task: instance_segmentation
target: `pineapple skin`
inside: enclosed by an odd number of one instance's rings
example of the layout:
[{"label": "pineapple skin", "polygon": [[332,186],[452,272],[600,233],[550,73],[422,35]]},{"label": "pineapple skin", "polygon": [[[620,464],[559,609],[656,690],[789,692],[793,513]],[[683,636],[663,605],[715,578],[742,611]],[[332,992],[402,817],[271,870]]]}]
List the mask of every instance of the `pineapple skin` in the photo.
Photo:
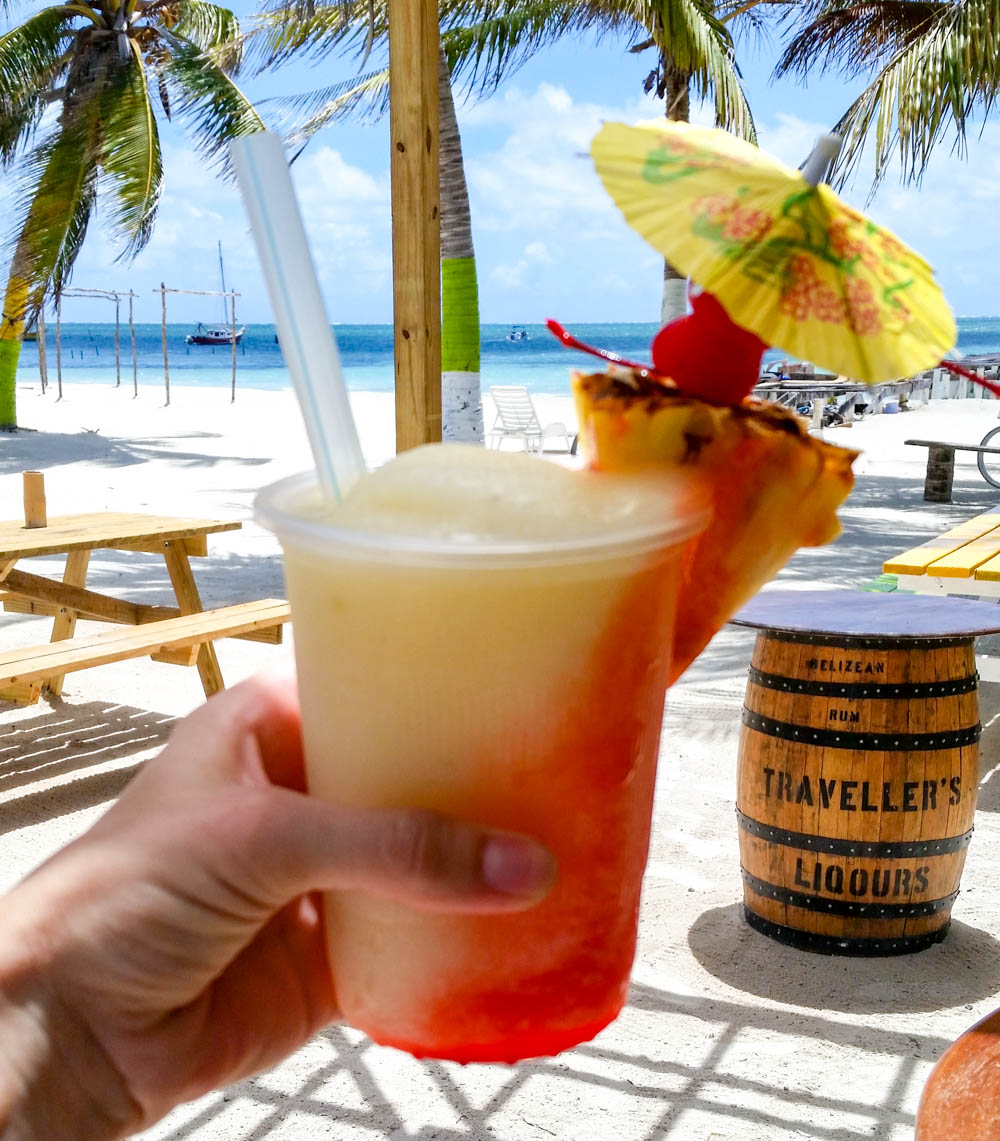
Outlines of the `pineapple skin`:
[{"label": "pineapple skin", "polygon": [[691,543],[685,555],[673,648],[671,681],[677,680],[727,620],[779,571],[799,547],[823,545],[841,533],[836,511],[853,487],[852,463],[859,453],[810,437],[805,420],[784,407],[750,398],[731,408],[712,405],[637,373],[617,369],[614,373],[573,374],[573,389],[579,424],[580,451],[593,469],[615,472],[658,471],[689,474],[707,491],[712,503],[712,519],[707,529]]}]

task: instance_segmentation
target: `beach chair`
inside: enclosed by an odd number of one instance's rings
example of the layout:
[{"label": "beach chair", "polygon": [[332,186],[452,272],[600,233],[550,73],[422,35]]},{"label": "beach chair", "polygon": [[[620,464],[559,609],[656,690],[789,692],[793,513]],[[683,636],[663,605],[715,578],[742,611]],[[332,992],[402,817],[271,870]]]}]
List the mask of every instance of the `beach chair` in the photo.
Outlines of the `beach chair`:
[{"label": "beach chair", "polygon": [[[523,386],[491,386],[490,393],[496,407],[497,417],[487,437],[488,446],[500,448],[505,439],[521,440],[526,450],[537,452],[556,450],[570,452],[572,445],[571,435],[565,424],[557,422],[542,426],[527,388]],[[552,438],[561,438],[564,445],[561,449],[546,449],[545,441]]]}]

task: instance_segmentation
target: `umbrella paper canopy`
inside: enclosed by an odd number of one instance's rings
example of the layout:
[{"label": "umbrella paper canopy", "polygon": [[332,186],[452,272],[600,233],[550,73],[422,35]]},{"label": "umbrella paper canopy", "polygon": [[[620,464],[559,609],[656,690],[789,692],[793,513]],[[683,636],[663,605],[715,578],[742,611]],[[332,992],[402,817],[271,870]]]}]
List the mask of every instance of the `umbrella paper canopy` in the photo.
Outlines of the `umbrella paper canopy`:
[{"label": "umbrella paper canopy", "polygon": [[630,224],[684,274],[718,298],[733,321],[770,343],[842,375],[873,382],[911,375],[937,365],[956,342],[956,323],[928,264],[890,233],[847,205],[826,184],[810,185],[801,174],[727,132],[661,120],[633,127],[608,122],[593,140],[592,153],[599,176]]}]

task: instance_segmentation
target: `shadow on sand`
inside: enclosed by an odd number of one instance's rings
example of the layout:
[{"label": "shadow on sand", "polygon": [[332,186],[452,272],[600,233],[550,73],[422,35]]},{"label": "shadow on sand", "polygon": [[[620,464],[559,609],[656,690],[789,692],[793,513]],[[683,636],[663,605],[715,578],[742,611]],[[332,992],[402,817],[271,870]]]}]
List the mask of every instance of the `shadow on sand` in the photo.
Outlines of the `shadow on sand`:
[{"label": "shadow on sand", "polygon": [[[666,1025],[678,1017],[698,1020],[704,1026],[704,1047],[695,1058],[675,1055],[669,1042],[656,1042],[634,1052],[590,1042],[562,1056],[505,1067],[462,1067],[437,1062],[405,1060],[406,1070],[420,1067],[423,1087],[456,1123],[408,1128],[403,1100],[395,1101],[376,1048],[367,1039],[337,1026],[325,1030],[313,1045],[329,1052],[296,1087],[270,1085],[267,1075],[237,1085],[178,1128],[164,1135],[165,1141],[183,1141],[238,1103],[258,1124],[242,1138],[259,1141],[282,1131],[282,1123],[294,1113],[303,1136],[318,1136],[320,1130],[350,1129],[352,1134],[412,1141],[488,1141],[550,1137],[573,1141],[579,1136],[627,1138],[631,1141],[689,1140],[706,1136],[704,1124],[693,1134],[690,1113],[707,1116],[725,1141],[742,1136],[746,1125],[827,1141],[858,1141],[888,1134],[890,1127],[911,1129],[915,1118],[902,1107],[917,1066],[937,1058],[950,1043],[944,1038],[850,1023],[800,1011],[781,1011],[735,1001],[695,997],[637,983],[622,1018],[652,1016]],[[839,1050],[862,1051],[890,1061],[892,1077],[874,1097],[870,1089],[848,1087],[840,1097],[796,1087],[780,1062],[763,1059],[748,1077],[738,1058],[764,1035],[794,1052],[796,1039],[806,1036],[827,1045],[832,1060]],[[548,1101],[578,1109],[570,1133],[548,1114]],[[613,1106],[602,1133],[588,1106]]]},{"label": "shadow on sand", "polygon": [[[104,768],[110,763],[122,762],[166,743],[174,718],[136,708],[93,701],[76,704],[48,696],[37,708],[37,714],[7,726],[0,735],[0,793],[4,798],[0,820],[0,836],[115,799],[137,770],[140,764]],[[19,794],[15,790],[59,778],[51,787]],[[12,706],[0,702],[0,714]]]},{"label": "shadow on sand", "polygon": [[1000,992],[1000,941],[984,931],[953,920],[944,942],[912,955],[869,958],[825,956],[791,948],[750,929],[743,920],[741,902],[703,912],[688,933],[689,947],[704,969],[738,991],[776,1002],[853,1014],[931,1011],[964,1005]]},{"label": "shadow on sand", "polygon": [[[223,464],[264,465],[272,460],[270,456],[248,457],[220,456],[214,453],[214,449],[194,450],[198,439],[217,440],[223,434],[206,432],[183,432],[176,435],[126,439],[102,435],[96,430],[76,433],[18,432],[4,437],[4,449],[0,461],[0,475],[14,474],[36,466],[41,458],[46,469],[67,464],[87,462],[109,467],[130,466],[156,460],[164,460],[183,467],[196,466],[212,467]],[[178,440],[192,441],[191,450],[179,450],[175,445]]]}]

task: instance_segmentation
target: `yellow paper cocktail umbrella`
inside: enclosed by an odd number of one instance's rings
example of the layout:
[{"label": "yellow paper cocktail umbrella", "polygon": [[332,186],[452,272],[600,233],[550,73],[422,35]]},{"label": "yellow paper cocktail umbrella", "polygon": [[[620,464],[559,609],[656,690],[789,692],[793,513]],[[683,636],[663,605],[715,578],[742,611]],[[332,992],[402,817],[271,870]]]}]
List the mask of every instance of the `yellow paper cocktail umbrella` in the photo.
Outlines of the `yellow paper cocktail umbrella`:
[{"label": "yellow paper cocktail umbrella", "polygon": [[719,300],[732,320],[765,341],[841,375],[873,383],[909,375],[936,366],[956,342],[955,320],[927,262],[892,235],[846,204],[828,185],[813,182],[759,149],[723,131],[663,120],[634,126],[608,122],[595,137],[591,149],[598,174],[630,225],[683,273]]}]

